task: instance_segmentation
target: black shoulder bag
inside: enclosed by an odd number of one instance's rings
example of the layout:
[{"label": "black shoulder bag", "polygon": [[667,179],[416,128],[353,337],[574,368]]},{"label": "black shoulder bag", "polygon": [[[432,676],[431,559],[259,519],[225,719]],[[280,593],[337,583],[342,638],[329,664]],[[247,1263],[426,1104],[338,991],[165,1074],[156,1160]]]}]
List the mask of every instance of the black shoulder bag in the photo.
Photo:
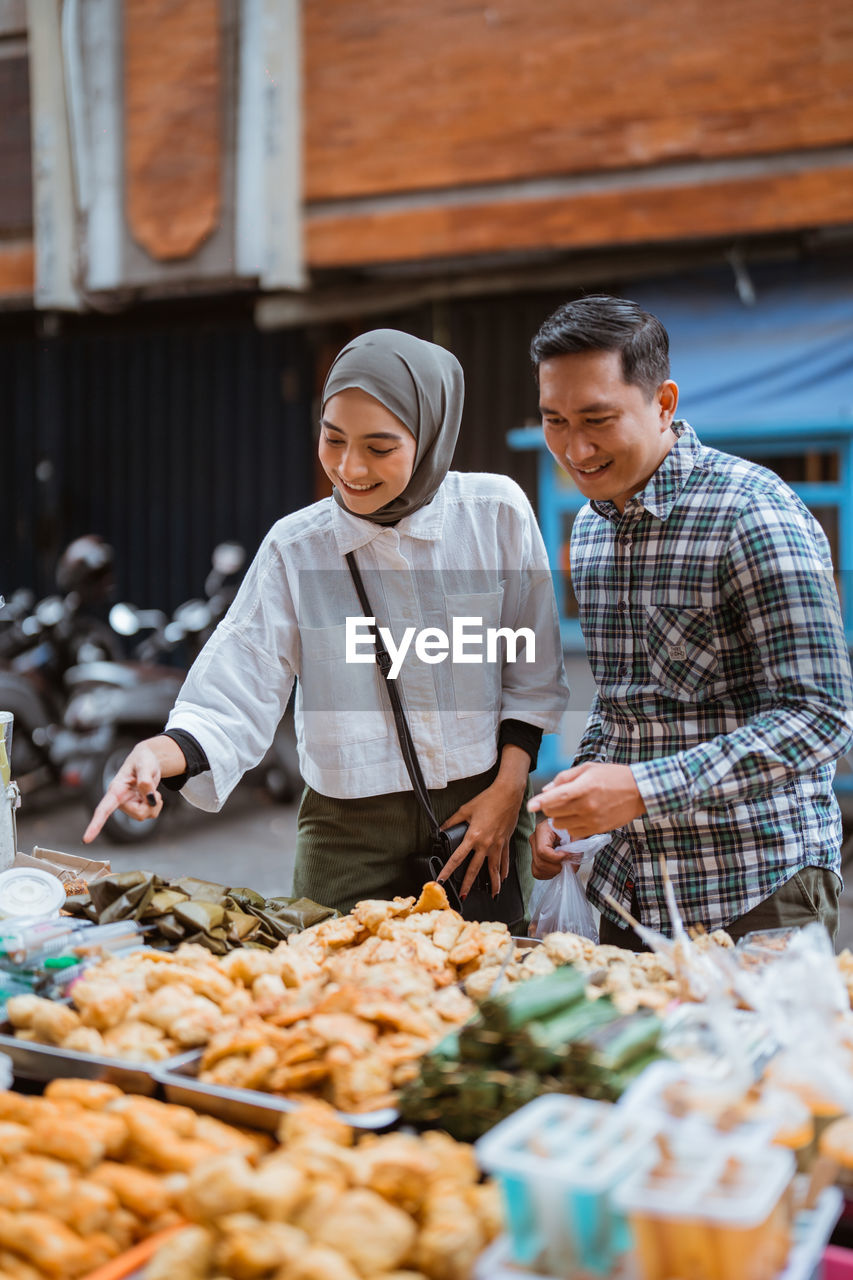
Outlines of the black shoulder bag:
[{"label": "black shoulder bag", "polygon": [[[443,831],[433,810],[397,685],[390,678],[392,660],[376,625],[373,632],[376,658],[390,701],[402,755],[416,797],[428,821],[431,838],[430,852],[426,859],[418,858],[424,865],[418,869],[423,882],[436,879],[446,863],[463,841],[468,825],[463,821]],[[443,884],[455,909],[470,919],[501,920],[511,925],[524,917],[524,903],[515,862],[511,858],[509,872],[497,898],[493,898],[486,860],[464,902],[458,896],[466,871],[466,863],[462,863]],[[348,552],[346,559],[365,618],[375,617],[353,552]]]}]

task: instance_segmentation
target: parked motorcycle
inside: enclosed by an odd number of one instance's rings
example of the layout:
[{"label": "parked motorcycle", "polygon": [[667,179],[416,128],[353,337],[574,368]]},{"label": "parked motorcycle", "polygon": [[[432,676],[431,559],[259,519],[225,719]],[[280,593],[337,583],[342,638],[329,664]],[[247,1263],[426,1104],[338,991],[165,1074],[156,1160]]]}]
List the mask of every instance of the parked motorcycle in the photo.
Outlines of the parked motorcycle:
[{"label": "parked motorcycle", "polygon": [[[71,695],[64,713],[64,725],[78,736],[81,785],[88,804],[95,808],[133,744],[162,730],[184,678],[185,671],[155,661],[180,649],[192,661],[226,611],[238,587],[234,579],[245,559],[243,548],[231,543],[218,545],[213,554],[213,567],[205,583],[205,598],[185,601],[170,617],[158,610],[141,610],[125,602],[112,606],[109,623],[122,638],[136,640],[131,661],[83,663],[68,672],[65,679]],[[265,759],[247,776],[250,781],[261,782],[276,801],[291,802],[302,788],[292,716],[289,712],[283,719]],[[164,809],[158,817],[141,823],[117,810],[103,827],[108,836],[123,844],[149,839],[174,799],[174,794],[164,789]]]},{"label": "parked motorcycle", "polygon": [[73,764],[80,745],[63,724],[66,696],[66,674],[82,661],[113,661],[122,657],[121,643],[108,626],[86,611],[110,589],[113,553],[109,545],[91,534],[72,542],[58,561],[56,580],[61,593],[36,602],[32,592],[18,589],[0,609],[0,706],[15,715],[12,768],[23,795],[48,786],[75,786]]}]

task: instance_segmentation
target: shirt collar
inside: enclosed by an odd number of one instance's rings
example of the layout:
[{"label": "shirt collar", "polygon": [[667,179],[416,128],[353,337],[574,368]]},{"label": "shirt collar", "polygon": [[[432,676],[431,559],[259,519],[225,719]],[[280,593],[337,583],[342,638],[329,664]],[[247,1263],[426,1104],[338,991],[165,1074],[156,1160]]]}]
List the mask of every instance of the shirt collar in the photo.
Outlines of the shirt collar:
[{"label": "shirt collar", "polygon": [[383,533],[394,529],[401,535],[425,541],[437,541],[443,534],[446,502],[443,483],[430,503],[402,519],[395,525],[391,526],[378,524],[354,515],[335,502],[331,502],[332,526],[339,552],[343,555],[367,545]]},{"label": "shirt collar", "polygon": [[[630,499],[626,507],[633,504],[638,508],[643,508],[659,519],[664,520],[669,516],[699,458],[701,443],[687,420],[676,420],[671,424],[677,439],[643,490]],[[593,502],[589,505],[600,515],[612,520],[620,518],[620,514],[614,503],[609,501]]]}]

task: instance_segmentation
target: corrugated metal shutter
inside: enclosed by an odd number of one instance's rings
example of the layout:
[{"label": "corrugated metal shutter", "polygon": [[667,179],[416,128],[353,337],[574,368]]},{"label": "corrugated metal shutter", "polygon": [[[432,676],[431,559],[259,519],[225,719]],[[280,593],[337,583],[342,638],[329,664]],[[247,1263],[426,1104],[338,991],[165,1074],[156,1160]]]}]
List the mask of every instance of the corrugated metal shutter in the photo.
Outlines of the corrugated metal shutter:
[{"label": "corrugated metal shutter", "polygon": [[311,364],[307,344],[300,332],[259,333],[245,316],[202,323],[76,322],[61,336],[24,339],[0,334],[0,404],[2,411],[0,458],[4,479],[0,501],[0,592],[28,585],[41,595],[52,590],[55,559],[70,539],[88,531],[103,535],[116,550],[117,594],[142,606],[171,609],[184,598],[200,594],[215,542],[235,539],[252,553],[274,520],[312,499]]}]

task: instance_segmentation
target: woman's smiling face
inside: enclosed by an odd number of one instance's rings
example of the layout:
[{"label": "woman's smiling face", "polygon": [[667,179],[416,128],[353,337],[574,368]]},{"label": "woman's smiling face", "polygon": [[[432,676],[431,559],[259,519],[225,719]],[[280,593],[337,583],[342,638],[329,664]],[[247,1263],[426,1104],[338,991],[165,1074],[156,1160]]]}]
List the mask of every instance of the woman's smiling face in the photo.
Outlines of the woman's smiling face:
[{"label": "woman's smiling face", "polygon": [[413,435],[394,414],[372,396],[358,388],[349,388],[332,395],[324,406],[319,445],[319,460],[327,476],[340,493],[347,508],[358,516],[371,515],[399,496],[407,486],[414,468],[417,444]]}]

